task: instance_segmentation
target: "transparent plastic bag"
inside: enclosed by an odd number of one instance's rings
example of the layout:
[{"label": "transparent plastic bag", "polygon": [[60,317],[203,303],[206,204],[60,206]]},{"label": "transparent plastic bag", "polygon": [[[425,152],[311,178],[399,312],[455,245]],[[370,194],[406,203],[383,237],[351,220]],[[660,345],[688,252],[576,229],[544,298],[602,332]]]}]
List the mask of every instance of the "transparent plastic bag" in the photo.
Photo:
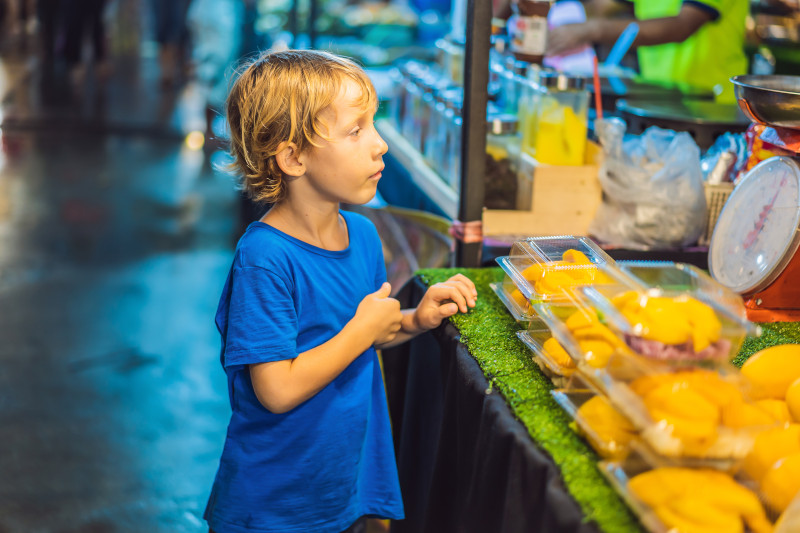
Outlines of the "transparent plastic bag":
[{"label": "transparent plastic bag", "polygon": [[589,229],[592,236],[607,244],[637,249],[661,249],[683,247],[696,243],[704,228],[706,212],[699,148],[688,133],[650,127],[641,136],[625,135],[626,125],[621,119],[612,118],[598,121],[594,125],[605,155],[599,177],[605,196]]}]

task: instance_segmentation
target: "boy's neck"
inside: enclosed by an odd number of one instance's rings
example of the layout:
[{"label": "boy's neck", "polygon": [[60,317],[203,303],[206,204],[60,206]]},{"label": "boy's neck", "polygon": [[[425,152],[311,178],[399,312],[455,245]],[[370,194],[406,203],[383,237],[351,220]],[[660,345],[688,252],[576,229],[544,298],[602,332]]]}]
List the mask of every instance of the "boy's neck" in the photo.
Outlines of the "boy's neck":
[{"label": "boy's neck", "polygon": [[339,212],[339,204],[329,204],[323,208],[298,202],[292,202],[288,199],[275,205],[262,217],[261,221],[297,239],[322,249],[333,251],[338,251],[346,249],[349,243],[349,238],[346,224]]}]

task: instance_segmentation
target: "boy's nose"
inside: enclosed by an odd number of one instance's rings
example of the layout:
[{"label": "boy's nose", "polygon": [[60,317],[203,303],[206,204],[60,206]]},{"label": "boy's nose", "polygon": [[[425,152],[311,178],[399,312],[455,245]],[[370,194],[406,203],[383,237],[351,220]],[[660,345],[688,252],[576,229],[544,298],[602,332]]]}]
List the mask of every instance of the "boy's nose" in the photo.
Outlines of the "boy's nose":
[{"label": "boy's nose", "polygon": [[379,149],[378,153],[381,157],[382,156],[388,152],[388,145],[379,134],[377,134],[378,144]]}]

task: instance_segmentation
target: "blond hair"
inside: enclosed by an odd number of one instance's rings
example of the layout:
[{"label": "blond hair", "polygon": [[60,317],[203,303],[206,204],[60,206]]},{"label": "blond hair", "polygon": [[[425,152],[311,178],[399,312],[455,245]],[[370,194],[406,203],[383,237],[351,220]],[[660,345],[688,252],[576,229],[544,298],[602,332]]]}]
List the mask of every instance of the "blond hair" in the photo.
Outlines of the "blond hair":
[{"label": "blond hair", "polygon": [[326,139],[324,122],[320,121],[320,113],[330,107],[339,94],[343,83],[347,79],[354,81],[361,89],[361,97],[357,105],[366,109],[377,106],[377,97],[373,86],[363,69],[351,60],[326,52],[305,50],[289,50],[263,54],[243,67],[227,98],[226,111],[230,134],[230,150],[234,160],[229,167],[240,175],[242,188],[253,201],[259,203],[277,203],[286,197],[286,180],[274,157],[286,142],[295,143],[298,153],[320,144],[314,137]]}]

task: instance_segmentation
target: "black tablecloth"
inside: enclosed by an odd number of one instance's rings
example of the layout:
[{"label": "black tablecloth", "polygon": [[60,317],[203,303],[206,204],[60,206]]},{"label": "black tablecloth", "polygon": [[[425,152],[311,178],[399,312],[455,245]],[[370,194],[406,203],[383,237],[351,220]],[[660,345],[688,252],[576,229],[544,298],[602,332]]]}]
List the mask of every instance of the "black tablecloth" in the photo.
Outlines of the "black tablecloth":
[{"label": "black tablecloth", "polygon": [[[580,508],[566,491],[557,468],[550,457],[536,445],[521,422],[513,416],[504,398],[497,392],[487,390],[488,383],[477,363],[459,339],[459,331],[447,321],[442,326],[403,345],[383,352],[384,368],[406,519],[392,523],[392,533],[457,533],[568,532],[597,533],[594,523],[584,523]],[[426,288],[417,278],[404,285],[398,297],[405,308],[415,306]]]}]

